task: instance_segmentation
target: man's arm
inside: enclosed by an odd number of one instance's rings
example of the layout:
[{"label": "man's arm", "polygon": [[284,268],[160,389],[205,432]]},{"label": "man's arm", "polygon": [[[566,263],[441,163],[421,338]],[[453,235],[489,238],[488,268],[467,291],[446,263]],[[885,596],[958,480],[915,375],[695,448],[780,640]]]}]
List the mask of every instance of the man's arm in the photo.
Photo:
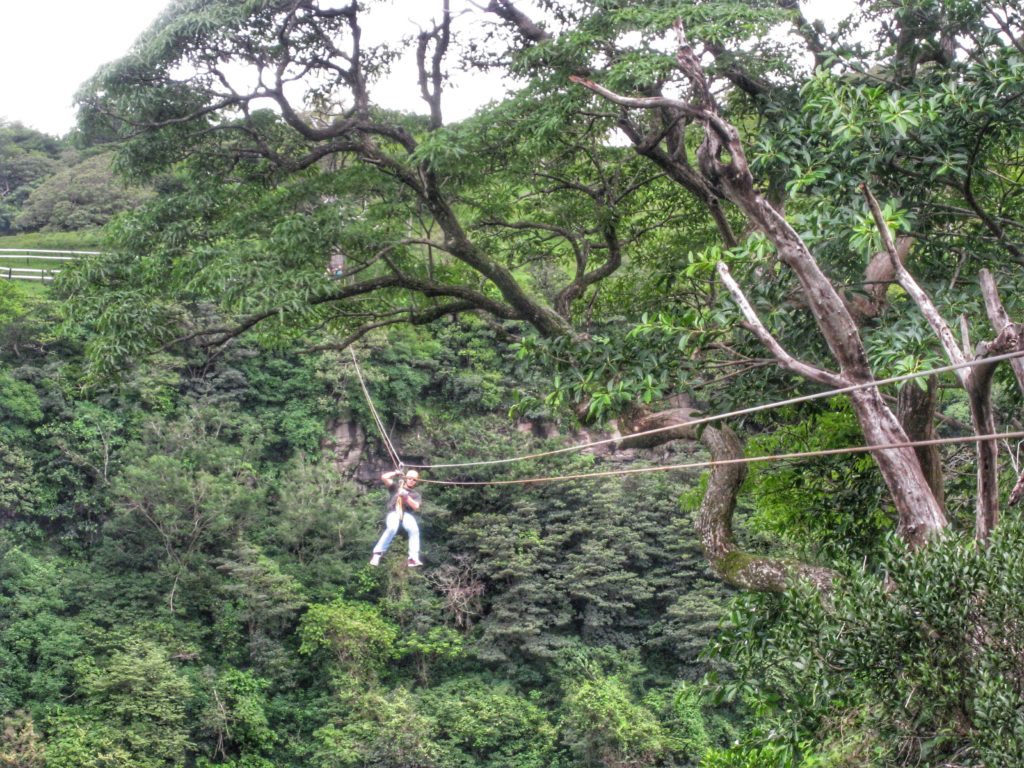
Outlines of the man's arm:
[{"label": "man's arm", "polygon": [[393,486],[395,481],[394,478],[402,474],[397,469],[392,471],[386,471],[381,474],[381,479],[384,484],[389,488]]}]

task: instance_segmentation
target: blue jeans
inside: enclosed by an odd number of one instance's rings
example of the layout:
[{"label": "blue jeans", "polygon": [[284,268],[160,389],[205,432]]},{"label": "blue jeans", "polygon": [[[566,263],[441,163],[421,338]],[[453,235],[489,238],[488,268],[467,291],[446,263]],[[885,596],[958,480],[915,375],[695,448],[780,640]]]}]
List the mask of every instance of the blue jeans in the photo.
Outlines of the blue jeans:
[{"label": "blue jeans", "polygon": [[403,516],[398,512],[388,512],[386,519],[386,528],[373,550],[376,553],[386,553],[398,531],[400,521],[408,536],[409,558],[419,560],[420,537],[418,525],[416,519],[408,511]]}]

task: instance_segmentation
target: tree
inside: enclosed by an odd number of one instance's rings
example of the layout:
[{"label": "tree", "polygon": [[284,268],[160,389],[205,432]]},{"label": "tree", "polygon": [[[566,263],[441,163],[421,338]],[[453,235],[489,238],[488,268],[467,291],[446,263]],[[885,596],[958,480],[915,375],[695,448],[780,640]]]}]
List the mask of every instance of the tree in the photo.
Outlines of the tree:
[{"label": "tree", "polygon": [[[234,537],[244,532],[260,508],[263,492],[252,483],[252,445],[240,446],[226,443],[229,433],[246,429],[226,413],[197,409],[179,421],[153,423],[134,457],[127,461],[112,490],[120,514],[107,521],[108,534],[124,536],[123,546],[137,568],[156,568],[167,578],[167,607],[173,614],[181,585],[200,580],[212,566],[209,559],[227,552]],[[245,619],[252,630],[264,624],[278,610],[290,610],[294,596],[292,582],[269,569],[259,575],[268,579],[267,585],[254,585]],[[256,561],[250,564],[257,572],[261,570],[257,552],[249,551]],[[269,589],[270,595],[261,594],[260,586]],[[239,562],[234,567],[245,568],[247,564]]]},{"label": "tree", "polygon": [[39,768],[45,765],[45,748],[41,742],[35,730],[32,718],[27,712],[17,711],[2,719],[3,750],[0,754],[0,764],[14,768]]},{"label": "tree", "polygon": [[[855,321],[847,306],[802,239],[780,212],[756,187],[737,129],[721,117],[704,71],[689,44],[681,36],[677,61],[691,88],[690,101],[660,97],[624,98],[593,82],[576,79],[609,100],[627,107],[671,109],[703,126],[705,135],[696,156],[703,176],[718,189],[720,195],[734,203],[773,245],[780,262],[791,270],[799,282],[804,299],[842,373],[838,375],[793,357],[763,324],[723,260],[717,263],[718,274],[739,306],[750,329],[781,366],[808,379],[839,389],[869,383],[873,374]],[[873,452],[900,516],[899,532],[907,541],[919,545],[946,528],[947,520],[913,450],[904,448]],[[966,358],[943,318],[903,265],[882,212],[870,191],[865,188],[868,204],[899,283],[911,296],[921,309],[953,364],[962,364]],[[876,388],[864,387],[849,394],[868,445],[896,445],[907,442],[906,434],[892,410],[885,404]],[[995,524],[998,500],[990,485],[996,481],[992,444],[979,443],[979,497],[976,527],[979,538],[986,539]],[[971,396],[973,424],[978,435],[993,434],[994,430],[986,382],[992,374],[990,365],[960,372],[961,383]],[[1024,349],[1020,326],[1004,325],[996,340],[980,351],[982,356]],[[997,316],[1002,311],[997,294],[989,299]]]},{"label": "tree", "polygon": [[[628,7],[552,3],[542,24],[508,0],[494,0],[482,12],[498,25],[493,49],[464,40],[448,9],[414,40],[417,77],[429,116],[400,115],[373,106],[372,85],[396,61],[393,48],[365,42],[362,7],[267,1],[251,4],[181,2],[171,8],[129,57],[99,73],[81,95],[84,129],[123,138],[123,164],[142,177],[182,162],[182,195],[117,230],[122,252],[68,277],[76,308],[134,353],[147,333],[161,343],[185,337],[217,346],[256,326],[293,336],[329,326],[342,347],[376,328],[397,322],[426,323],[456,312],[475,311],[526,324],[576,363],[575,345],[606,352],[585,336],[600,290],[631,264],[635,281],[659,272],[641,267],[670,242],[695,249],[684,267],[685,296],[669,303],[663,320],[691,357],[743,370],[751,361],[748,329],[783,382],[802,380],[829,388],[857,387],[848,395],[865,439],[872,453],[897,510],[899,535],[918,546],[947,529],[947,513],[897,414],[879,391],[869,349],[885,340],[884,297],[868,285],[896,280],[919,308],[952,362],[966,362],[936,301],[909,276],[910,240],[896,242],[890,229],[904,225],[927,252],[922,271],[962,289],[942,302],[950,309],[979,297],[963,289],[965,270],[1000,269],[998,255],[1015,249],[1017,182],[993,170],[999,162],[1019,167],[1020,122],[1012,108],[1020,91],[1020,22],[1012,10],[961,3],[864,3],[864,13],[879,21],[880,57],[860,41],[822,33],[786,1],[716,7],[669,1]],[[529,79],[522,91],[477,118],[453,127],[444,124],[445,67],[462,40],[475,66],[506,66]],[[619,379],[614,397],[584,371],[580,392],[614,402],[640,425],[673,377]],[[702,525],[709,555],[723,575],[731,574],[730,492],[708,500]],[[996,462],[984,444],[979,450],[978,536],[985,539],[997,520]],[[792,564],[743,556],[750,588],[783,589],[793,572]],[[986,379],[994,368],[960,376],[971,394],[976,434],[994,431]],[[1021,347],[1019,332],[987,288],[998,335],[976,359]],[[183,323],[182,305],[218,293],[224,323]],[[951,277],[943,246],[984,243],[976,262],[960,258]],[[341,280],[326,281],[320,271],[335,256],[346,266]],[[250,67],[261,75],[241,83],[224,62]],[[606,140],[612,128],[626,135],[628,149]],[[851,267],[851,247],[871,260]],[[131,283],[130,297],[108,288]],[[868,186],[893,204],[879,206]],[[786,335],[804,346],[791,353]],[[674,293],[651,291],[661,303]]]},{"label": "tree", "polygon": [[148,196],[145,190],[123,184],[114,175],[110,167],[112,158],[108,152],[79,159],[54,172],[29,192],[13,222],[13,229],[20,231],[72,231],[102,226],[116,214],[137,207]]},{"label": "tree", "polygon": [[33,188],[59,168],[60,145],[57,140],[16,122],[0,121],[0,232],[9,232],[16,215]]},{"label": "tree", "polygon": [[[103,666],[84,669],[81,682],[82,696],[89,705],[90,713],[84,718],[87,750],[96,750],[88,756],[101,766],[106,751],[117,753],[124,749],[124,760],[111,763],[117,765],[135,765],[156,768],[181,764],[183,755],[191,746],[187,730],[186,705],[192,694],[191,685],[174,667],[167,658],[166,650],[152,643],[136,641],[116,651]],[[67,766],[74,764],[62,754],[63,760],[55,761],[54,765]]]}]

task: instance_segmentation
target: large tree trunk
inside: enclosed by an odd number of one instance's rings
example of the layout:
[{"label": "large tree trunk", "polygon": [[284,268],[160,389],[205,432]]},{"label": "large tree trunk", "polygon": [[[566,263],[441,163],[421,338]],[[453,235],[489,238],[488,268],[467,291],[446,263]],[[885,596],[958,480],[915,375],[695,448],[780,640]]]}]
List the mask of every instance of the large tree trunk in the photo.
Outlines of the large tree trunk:
[{"label": "large tree trunk", "polygon": [[714,466],[711,471],[707,488],[699,512],[697,528],[705,555],[713,571],[727,583],[746,590],[781,592],[800,579],[809,581],[821,590],[829,590],[836,574],[831,570],[791,560],[762,556],[742,551],[737,546],[732,528],[732,523],[738,492],[746,475],[742,446],[734,433],[727,427],[717,428],[708,426],[703,430],[701,441],[708,448],[714,461],[733,462]]},{"label": "large tree trunk", "polygon": [[[904,382],[899,389],[897,400],[897,409],[898,417],[909,438],[915,442],[932,440],[937,437],[934,425],[937,402],[937,379],[934,375],[928,377],[926,387],[921,387],[917,381]],[[944,499],[944,479],[941,456],[938,445],[925,445],[915,448],[922,470],[937,501],[945,510]]]}]

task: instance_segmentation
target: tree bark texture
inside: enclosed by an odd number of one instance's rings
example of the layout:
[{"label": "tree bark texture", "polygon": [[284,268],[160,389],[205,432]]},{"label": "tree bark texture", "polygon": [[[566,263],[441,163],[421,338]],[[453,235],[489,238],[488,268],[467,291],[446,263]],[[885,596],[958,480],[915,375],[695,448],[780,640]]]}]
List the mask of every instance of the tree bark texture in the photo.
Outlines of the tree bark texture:
[{"label": "tree bark texture", "polygon": [[[899,420],[911,441],[934,440],[937,436],[934,424],[937,402],[938,383],[936,376],[929,376],[923,389],[917,381],[908,381],[900,386],[897,399],[897,412]],[[944,478],[940,451],[937,445],[915,447],[922,470],[937,501],[945,511],[944,496]]]},{"label": "tree bark texture", "polygon": [[[631,418],[625,418],[618,420],[622,437],[617,446],[626,449],[638,448],[642,449],[653,448],[672,440],[682,439],[695,440],[697,436],[697,429],[689,424],[697,412],[694,408],[683,405],[656,412],[640,411]],[[644,434],[634,437],[632,433],[644,433],[659,430],[653,434]]]},{"label": "tree bark texture", "polygon": [[[780,592],[792,586],[796,580],[807,580],[820,590],[828,591],[836,576],[831,570],[790,560],[761,556],[742,551],[737,546],[732,528],[732,522],[739,490],[746,476],[747,468],[742,462],[715,466],[711,469],[708,485],[699,512],[697,527],[705,556],[715,574],[731,585],[747,590]],[[703,431],[701,440],[715,461],[743,459],[742,445],[732,430],[724,426],[720,428],[706,427]]]}]

